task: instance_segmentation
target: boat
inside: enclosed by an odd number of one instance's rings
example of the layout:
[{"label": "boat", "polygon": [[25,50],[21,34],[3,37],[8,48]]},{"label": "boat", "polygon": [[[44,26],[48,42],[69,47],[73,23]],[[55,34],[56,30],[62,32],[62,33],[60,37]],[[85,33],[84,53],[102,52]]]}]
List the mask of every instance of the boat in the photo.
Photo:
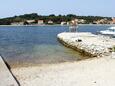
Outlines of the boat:
[{"label": "boat", "polygon": [[100,31],[100,34],[105,35],[109,35],[107,36],[111,35],[109,36],[115,36],[115,27],[110,27],[106,30]]}]

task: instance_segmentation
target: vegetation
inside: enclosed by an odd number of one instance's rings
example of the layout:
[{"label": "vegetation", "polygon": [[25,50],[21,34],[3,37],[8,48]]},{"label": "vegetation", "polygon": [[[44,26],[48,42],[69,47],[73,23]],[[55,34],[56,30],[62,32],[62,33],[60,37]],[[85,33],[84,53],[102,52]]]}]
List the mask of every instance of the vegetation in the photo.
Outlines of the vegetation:
[{"label": "vegetation", "polygon": [[59,15],[57,16],[53,14],[49,15],[50,16],[39,15],[36,13],[32,13],[30,14],[26,14],[12,17],[0,19],[0,25],[9,25],[13,22],[23,22],[27,23],[26,20],[34,20],[32,19],[37,20],[45,20],[43,21],[47,24],[48,21],[50,20],[54,22],[54,24],[59,24],[63,21],[67,21],[66,22],[76,18],[79,19],[83,19],[87,21],[85,22],[86,24],[93,23],[93,21],[99,20],[105,18],[109,19],[108,20],[112,19],[110,17],[106,17],[96,16],[78,16],[73,14],[63,15]]}]

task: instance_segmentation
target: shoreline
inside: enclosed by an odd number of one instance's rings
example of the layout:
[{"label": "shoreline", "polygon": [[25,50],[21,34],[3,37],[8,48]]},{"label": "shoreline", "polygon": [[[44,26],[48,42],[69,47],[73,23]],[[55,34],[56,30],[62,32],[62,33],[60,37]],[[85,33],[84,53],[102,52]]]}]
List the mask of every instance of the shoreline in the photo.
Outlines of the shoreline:
[{"label": "shoreline", "polygon": [[30,67],[26,67],[16,68],[12,69],[13,74],[16,76],[19,81],[21,85],[22,86],[32,86],[30,85],[37,86],[39,84],[41,86],[77,86],[93,86],[91,85],[98,86],[114,86],[115,82],[114,83],[115,77],[113,75],[115,74],[115,70],[114,67],[115,63],[115,59],[112,59],[110,54],[110,56],[103,57],[97,58],[88,59],[77,62],[67,62],[59,64],[47,65]]},{"label": "shoreline", "polygon": [[[55,25],[0,25],[0,27],[3,26],[13,26],[11,27],[15,26],[13,27],[18,26],[16,27],[20,26],[19,27],[23,26],[27,27],[25,26],[69,26],[67,25],[53,24]],[[115,24],[79,24],[79,26],[88,26],[86,25],[91,26],[115,26]]]},{"label": "shoreline", "polygon": [[13,69],[18,68],[22,68],[35,67],[43,67],[47,66],[45,67],[49,66],[56,65],[69,63],[73,63],[77,62],[78,63],[82,61],[93,60],[94,59],[101,58],[103,57],[90,57],[88,58],[75,61],[67,61],[63,62],[51,63],[47,63],[35,64],[26,65],[22,65],[18,66],[20,65],[16,65],[10,68]]},{"label": "shoreline", "polygon": [[70,61],[66,62],[54,63],[48,64],[50,63],[46,64],[41,64],[33,65],[29,66],[31,65],[27,66],[23,66],[19,67],[20,66],[14,67],[12,67],[11,70],[13,69],[24,68],[37,67],[41,68],[46,67],[54,66],[67,64],[71,64],[75,63],[79,64],[83,62],[87,62],[95,60],[104,59],[114,59],[112,58],[111,58],[111,54],[107,55],[109,56],[96,57],[91,57],[89,58],[76,61],[68,62]]}]

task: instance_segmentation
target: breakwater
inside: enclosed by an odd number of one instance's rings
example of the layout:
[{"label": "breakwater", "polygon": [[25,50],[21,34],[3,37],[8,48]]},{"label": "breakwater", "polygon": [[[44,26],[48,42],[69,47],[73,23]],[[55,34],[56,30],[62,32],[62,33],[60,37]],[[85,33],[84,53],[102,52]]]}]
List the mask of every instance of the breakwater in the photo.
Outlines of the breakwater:
[{"label": "breakwater", "polygon": [[71,48],[76,50],[82,53],[83,54],[90,56],[96,57],[100,56],[98,57],[105,55],[109,55],[109,54],[111,51],[113,47],[114,45],[115,47],[115,40],[111,38],[111,39],[108,37],[103,36],[95,35],[91,33],[85,32],[87,33],[78,33],[78,32],[76,33],[65,32],[58,34],[57,37],[61,43],[67,46],[67,47],[71,47]]}]

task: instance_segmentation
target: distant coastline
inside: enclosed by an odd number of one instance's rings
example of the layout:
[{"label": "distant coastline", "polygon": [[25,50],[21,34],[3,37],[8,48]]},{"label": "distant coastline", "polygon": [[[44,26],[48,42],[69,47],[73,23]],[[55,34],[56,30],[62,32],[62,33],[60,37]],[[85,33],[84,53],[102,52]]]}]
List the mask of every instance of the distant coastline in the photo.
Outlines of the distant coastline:
[{"label": "distant coastline", "polygon": [[[67,25],[54,24],[54,25],[0,25],[0,27],[3,26],[7,26],[16,27],[14,26],[18,27],[19,26],[19,27],[23,26],[27,27],[25,26],[29,27],[27,26],[69,26]],[[92,26],[115,26],[115,24],[79,24],[79,26],[86,26],[86,25],[90,26],[94,25]]]},{"label": "distant coastline", "polygon": [[43,24],[48,25],[56,25],[54,24],[59,25],[57,24],[64,25],[69,25],[69,24],[71,21],[72,20],[76,19],[78,24],[115,24],[115,19],[114,17],[110,17],[96,16],[79,16],[74,14],[62,15],[57,15],[53,14],[49,15],[45,16],[47,15],[39,15],[36,13],[30,13],[32,14],[27,14],[16,16],[5,18],[0,19],[0,25],[33,25],[31,26],[35,25],[36,27],[37,23],[39,25],[45,25]]}]

